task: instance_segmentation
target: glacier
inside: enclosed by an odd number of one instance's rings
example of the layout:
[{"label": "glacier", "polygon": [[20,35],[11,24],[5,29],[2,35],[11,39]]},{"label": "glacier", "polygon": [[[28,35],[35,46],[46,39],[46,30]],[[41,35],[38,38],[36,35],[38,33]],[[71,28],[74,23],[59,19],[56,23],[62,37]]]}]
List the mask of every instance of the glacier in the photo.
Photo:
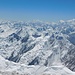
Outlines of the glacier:
[{"label": "glacier", "polygon": [[51,23],[39,21],[28,22],[19,21],[0,21],[0,74],[3,75],[75,75],[75,19],[71,19],[73,20],[69,20],[65,21],[61,20],[60,21],[56,23],[50,22]]}]

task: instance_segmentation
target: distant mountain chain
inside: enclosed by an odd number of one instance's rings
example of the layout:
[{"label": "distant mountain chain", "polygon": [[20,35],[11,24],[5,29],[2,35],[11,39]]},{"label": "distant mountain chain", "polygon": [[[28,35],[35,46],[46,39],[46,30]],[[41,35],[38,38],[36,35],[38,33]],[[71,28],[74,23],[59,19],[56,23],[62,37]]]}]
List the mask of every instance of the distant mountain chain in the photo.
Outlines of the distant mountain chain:
[{"label": "distant mountain chain", "polygon": [[39,21],[27,22],[18,21],[20,22],[14,21],[0,21],[0,74],[3,75],[75,75],[75,19],[71,19],[73,20],[69,20],[65,21],[61,20],[57,23],[51,23]]}]

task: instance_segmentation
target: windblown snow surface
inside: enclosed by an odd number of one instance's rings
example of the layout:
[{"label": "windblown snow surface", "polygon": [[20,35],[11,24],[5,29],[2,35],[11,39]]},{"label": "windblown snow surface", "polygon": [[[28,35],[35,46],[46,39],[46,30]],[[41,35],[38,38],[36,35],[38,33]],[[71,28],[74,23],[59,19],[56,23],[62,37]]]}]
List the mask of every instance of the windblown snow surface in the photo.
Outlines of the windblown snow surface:
[{"label": "windblown snow surface", "polygon": [[20,22],[14,21],[0,21],[0,75],[75,75],[75,19],[71,19],[73,20],[69,20],[65,21],[61,20],[57,23],[52,23],[37,21],[30,22],[26,22],[18,21]]}]

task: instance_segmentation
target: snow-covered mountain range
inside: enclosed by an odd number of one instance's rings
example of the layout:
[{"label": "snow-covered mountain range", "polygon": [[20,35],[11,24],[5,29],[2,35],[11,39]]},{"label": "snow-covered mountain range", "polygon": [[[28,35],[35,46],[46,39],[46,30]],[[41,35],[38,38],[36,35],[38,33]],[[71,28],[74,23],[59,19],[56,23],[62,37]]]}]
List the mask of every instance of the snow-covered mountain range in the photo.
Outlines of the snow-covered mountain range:
[{"label": "snow-covered mountain range", "polygon": [[66,21],[61,20],[57,23],[52,23],[37,21],[30,22],[26,22],[18,21],[20,22],[12,21],[0,21],[0,71],[1,75],[22,75],[20,74],[27,75],[75,75],[75,42],[75,19],[70,20]]}]

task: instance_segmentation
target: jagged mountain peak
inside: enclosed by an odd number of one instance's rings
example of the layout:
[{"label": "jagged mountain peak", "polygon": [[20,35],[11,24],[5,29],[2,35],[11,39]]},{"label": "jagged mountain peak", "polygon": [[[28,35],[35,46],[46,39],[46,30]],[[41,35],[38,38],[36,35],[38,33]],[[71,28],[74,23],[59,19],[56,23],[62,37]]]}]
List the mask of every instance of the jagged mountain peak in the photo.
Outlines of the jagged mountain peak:
[{"label": "jagged mountain peak", "polygon": [[75,63],[74,59],[75,49],[75,23],[74,18],[73,20],[63,21],[61,19],[60,23],[52,23],[36,22],[19,22],[13,21],[15,22],[7,21],[3,21],[5,22],[1,21],[0,24],[0,54],[2,57],[1,59],[5,58],[4,61],[8,60],[9,63],[13,62],[17,64],[34,65],[36,65],[48,67],[57,65],[59,66],[60,64],[65,66],[73,71],[75,71],[75,67],[74,63]]}]

